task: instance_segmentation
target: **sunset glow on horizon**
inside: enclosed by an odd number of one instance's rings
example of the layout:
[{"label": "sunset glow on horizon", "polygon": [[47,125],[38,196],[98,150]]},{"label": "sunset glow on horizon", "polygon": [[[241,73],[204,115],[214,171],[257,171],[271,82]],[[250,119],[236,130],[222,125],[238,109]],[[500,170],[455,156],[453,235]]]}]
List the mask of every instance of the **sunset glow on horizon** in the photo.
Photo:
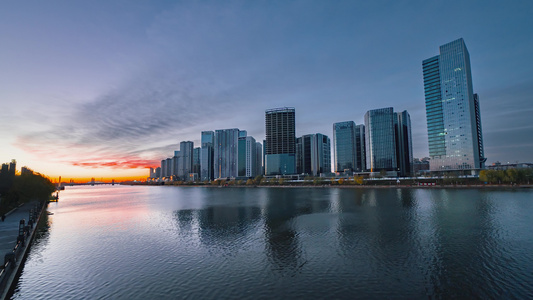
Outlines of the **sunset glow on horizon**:
[{"label": "sunset glow on horizon", "polygon": [[461,38],[467,42],[471,60],[473,84],[480,101],[484,148],[488,166],[495,162],[533,162],[533,125],[530,121],[533,61],[529,57],[533,50],[533,30],[529,24],[533,4],[526,1],[503,5],[498,2],[471,3],[458,1],[446,2],[390,3],[351,1],[216,2],[129,1],[65,2],[5,2],[0,13],[0,32],[3,36],[0,51],[0,163],[17,159],[17,170],[24,166],[51,178],[78,179],[148,178],[150,167],[159,167],[162,160],[173,156],[181,141],[191,141],[199,148],[202,131],[232,128],[244,130],[261,144],[265,136],[264,110],[275,107],[294,107],[296,112],[296,136],[321,133],[332,138],[332,123],[350,120],[363,125],[365,111],[392,106],[398,111],[408,110],[411,119],[413,155],[417,158],[429,157],[422,60],[435,55],[439,45]]}]

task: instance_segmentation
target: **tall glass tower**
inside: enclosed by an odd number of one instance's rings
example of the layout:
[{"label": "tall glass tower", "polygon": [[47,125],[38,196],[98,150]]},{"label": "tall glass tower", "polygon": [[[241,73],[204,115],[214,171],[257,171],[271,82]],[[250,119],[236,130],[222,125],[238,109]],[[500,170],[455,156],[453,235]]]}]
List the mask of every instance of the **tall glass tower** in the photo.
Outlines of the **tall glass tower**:
[{"label": "tall glass tower", "polygon": [[214,178],[236,178],[238,175],[238,147],[239,129],[235,128],[231,129],[215,130],[214,139]]},{"label": "tall glass tower", "polygon": [[335,172],[347,172],[350,174],[357,169],[356,134],[356,126],[354,121],[348,121],[344,122],[333,123],[333,137],[334,159],[334,168]]},{"label": "tall glass tower", "polygon": [[201,181],[209,181],[214,179],[214,164],[213,160],[214,156],[214,131],[201,131],[201,162],[200,160],[201,167]]},{"label": "tall glass tower", "polygon": [[471,170],[484,168],[484,161],[483,145],[479,104],[479,97],[473,93],[471,70],[469,53],[462,38],[440,46],[440,54],[423,61],[423,69],[426,111],[430,160],[430,170],[435,171],[458,170]]},{"label": "tall glass tower", "polygon": [[412,175],[413,171],[413,160],[412,141],[412,137],[411,122],[409,113],[406,110],[402,112],[396,112],[395,115],[396,153],[398,166],[399,176],[408,176]]},{"label": "tall glass tower", "polygon": [[367,112],[364,117],[365,122],[366,154],[366,168],[371,172],[379,172],[383,170],[388,171],[397,171],[396,143],[395,128],[395,114],[392,107],[376,109]]},{"label": "tall glass tower", "polygon": [[357,124],[355,128],[356,148],[356,164],[355,171],[358,172],[362,172],[365,170],[366,166],[366,160],[365,147],[366,143],[365,138],[365,126],[362,124],[358,125]]},{"label": "tall glass tower", "polygon": [[265,147],[265,171],[266,175],[296,174],[296,148],[295,125],[295,108],[284,107],[280,108],[270,109],[265,111],[266,142]]}]

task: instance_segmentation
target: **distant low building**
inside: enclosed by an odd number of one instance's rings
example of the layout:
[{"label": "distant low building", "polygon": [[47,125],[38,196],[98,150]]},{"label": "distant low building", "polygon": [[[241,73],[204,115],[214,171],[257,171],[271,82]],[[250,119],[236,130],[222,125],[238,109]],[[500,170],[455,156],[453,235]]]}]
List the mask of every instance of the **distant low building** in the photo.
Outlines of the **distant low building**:
[{"label": "distant low building", "polygon": [[415,158],[414,157],[413,164],[413,170],[414,174],[418,175],[429,171],[430,169],[430,165],[429,158],[426,157],[421,159]]},{"label": "distant low building", "polygon": [[497,161],[491,165],[486,167],[487,169],[492,170],[501,170],[514,169],[518,169],[533,168],[533,163],[512,163],[502,164],[501,162]]}]

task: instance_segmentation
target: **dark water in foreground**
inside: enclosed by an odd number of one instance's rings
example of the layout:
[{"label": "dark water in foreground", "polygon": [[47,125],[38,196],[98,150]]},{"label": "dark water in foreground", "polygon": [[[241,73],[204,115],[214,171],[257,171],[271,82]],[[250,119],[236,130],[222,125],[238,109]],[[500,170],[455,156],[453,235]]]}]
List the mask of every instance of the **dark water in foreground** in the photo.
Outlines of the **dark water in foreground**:
[{"label": "dark water in foreground", "polygon": [[121,186],[97,186],[93,187],[69,187],[60,194],[60,202],[50,204],[50,229],[33,247],[14,295],[15,299],[269,299],[438,298],[533,298],[533,191],[524,190],[380,189],[266,188],[208,188]]}]

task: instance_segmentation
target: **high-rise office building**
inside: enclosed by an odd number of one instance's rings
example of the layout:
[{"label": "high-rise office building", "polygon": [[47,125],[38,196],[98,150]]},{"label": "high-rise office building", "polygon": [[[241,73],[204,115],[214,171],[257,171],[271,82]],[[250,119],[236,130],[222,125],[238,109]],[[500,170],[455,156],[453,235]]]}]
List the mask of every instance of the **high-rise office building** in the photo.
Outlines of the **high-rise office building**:
[{"label": "high-rise office building", "polygon": [[296,168],[298,174],[306,174],[311,175],[313,174],[312,169],[312,162],[311,153],[313,134],[309,134],[301,137],[297,138],[296,143],[296,153],[297,151],[296,160]]},{"label": "high-rise office building", "polygon": [[257,168],[255,177],[263,174],[263,150],[262,152],[263,146],[260,142],[256,142],[256,162]]},{"label": "high-rise office building", "polygon": [[407,111],[404,111],[400,113],[395,113],[395,124],[396,154],[397,158],[399,175],[402,176],[411,176],[413,173],[413,157],[412,144],[411,125],[410,116]]},{"label": "high-rise office building", "polygon": [[344,122],[333,123],[333,137],[334,159],[334,172],[346,172],[350,174],[356,170],[357,166],[356,137],[356,126],[354,121],[348,121]]},{"label": "high-rise office building", "polygon": [[236,178],[238,175],[238,149],[239,129],[232,129],[216,130],[214,137],[214,178]]},{"label": "high-rise office building", "polygon": [[261,175],[266,175],[266,140],[263,140],[263,144],[262,158],[262,170]]},{"label": "high-rise office building", "polygon": [[484,155],[479,103],[479,98],[473,91],[470,61],[469,53],[462,38],[440,46],[440,54],[423,61],[423,70],[426,111],[430,160],[431,171],[462,170],[471,170],[484,168],[485,159]]},{"label": "high-rise office building", "polygon": [[238,176],[241,177],[245,177],[246,175],[246,135],[244,135],[240,130],[238,141]]},{"label": "high-rise office building", "polygon": [[296,148],[295,125],[295,108],[280,108],[270,109],[265,111],[266,142],[265,149],[265,171],[266,175],[273,175],[294,174],[296,170]]},{"label": "high-rise office building", "polygon": [[411,123],[408,111],[399,112],[394,112],[392,107],[367,111],[365,115],[365,137],[366,169],[371,172],[376,172],[387,171],[391,176],[391,173],[401,176],[408,176],[412,174],[412,167],[413,161],[412,146]]},{"label": "high-rise office building", "polygon": [[366,145],[366,168],[371,172],[379,172],[383,170],[388,171],[397,171],[396,148],[396,144],[394,123],[395,115],[391,106],[387,108],[377,109],[369,111],[364,115],[366,132],[365,131]]},{"label": "high-rise office building", "polygon": [[311,171],[314,176],[318,176],[323,173],[331,173],[331,146],[329,137],[328,136],[318,133],[313,135],[312,134],[311,151]]},{"label": "high-rise office building", "polygon": [[160,165],[161,171],[160,178],[163,178],[167,176],[166,169],[167,171],[166,164],[166,159],[162,159],[164,160],[161,160],[161,167]]},{"label": "high-rise office building", "polygon": [[175,150],[177,151],[174,151],[174,156],[172,157],[173,173],[168,175],[171,176],[172,174],[173,178],[174,179],[183,179],[181,178],[180,178],[179,173],[181,169],[182,162],[181,153],[179,150]]},{"label": "high-rise office building", "polygon": [[194,143],[191,141],[184,141],[180,143],[180,152],[179,162],[180,160],[178,173],[177,175],[184,180],[188,180],[190,172],[192,174],[193,164],[193,155]]},{"label": "high-rise office building", "polygon": [[366,156],[365,147],[366,143],[365,138],[365,126],[362,124],[358,125],[357,124],[355,128],[356,150],[356,162],[355,171],[358,172],[363,172],[366,168]]},{"label": "high-rise office building", "polygon": [[174,164],[172,162],[172,158],[167,158],[166,161],[166,177],[171,177],[174,173]]},{"label": "high-rise office building", "polygon": [[197,174],[198,178],[200,178],[201,172],[201,148],[199,147],[197,147],[193,149],[193,158],[192,173]]},{"label": "high-rise office building", "polygon": [[297,138],[297,172],[300,174],[307,174],[317,176],[323,173],[331,173],[331,146],[329,137],[319,133],[316,134],[310,134]]},{"label": "high-rise office building", "polygon": [[245,176],[248,177],[254,177],[258,175],[257,154],[257,145],[256,141],[253,137],[249,136],[248,135],[245,139]]},{"label": "high-rise office building", "polygon": [[200,161],[201,167],[201,181],[210,181],[214,179],[214,172],[213,168],[214,162],[213,163],[214,153],[214,131],[202,131],[201,134],[201,163]]}]

